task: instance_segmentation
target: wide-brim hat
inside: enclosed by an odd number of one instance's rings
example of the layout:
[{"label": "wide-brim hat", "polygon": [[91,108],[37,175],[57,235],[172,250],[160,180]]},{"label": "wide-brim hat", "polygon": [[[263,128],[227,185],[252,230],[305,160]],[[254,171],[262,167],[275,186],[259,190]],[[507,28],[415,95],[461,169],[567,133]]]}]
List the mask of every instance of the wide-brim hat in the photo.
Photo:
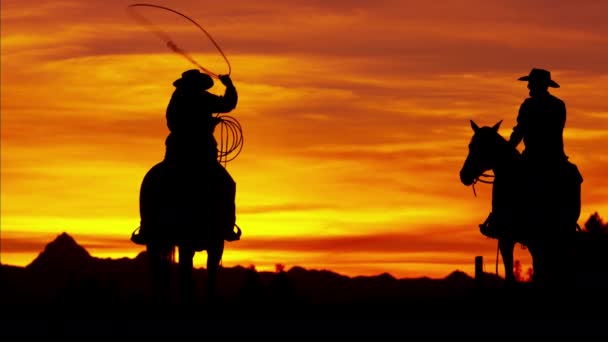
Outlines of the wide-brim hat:
[{"label": "wide-brim hat", "polygon": [[215,84],[211,76],[205,73],[201,73],[199,69],[191,69],[183,72],[181,77],[172,83],[177,88],[197,88],[205,90],[210,88]]},{"label": "wide-brim hat", "polygon": [[551,79],[551,75],[549,71],[543,69],[533,68],[528,75],[518,78],[518,80],[523,81],[527,81],[535,83],[544,84],[550,87],[555,88],[559,88],[560,86],[558,83]]}]

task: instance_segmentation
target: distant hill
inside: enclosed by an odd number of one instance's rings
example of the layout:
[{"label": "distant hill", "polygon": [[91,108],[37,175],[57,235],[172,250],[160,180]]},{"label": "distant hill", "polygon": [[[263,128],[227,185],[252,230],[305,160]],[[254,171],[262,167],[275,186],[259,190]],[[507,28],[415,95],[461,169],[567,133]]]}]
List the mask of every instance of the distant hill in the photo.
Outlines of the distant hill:
[{"label": "distant hill", "polygon": [[[3,281],[0,289],[4,303],[20,304],[24,303],[91,302],[130,304],[143,304],[151,299],[151,285],[146,253],[142,252],[134,259],[127,258],[115,259],[93,257],[69,235],[64,232],[51,241],[31,263],[24,267],[1,265]],[[444,279],[417,278],[409,279],[396,279],[390,274],[350,277],[326,270],[309,270],[296,266],[286,271],[276,272],[261,272],[240,266],[222,268],[219,277],[221,295],[228,301],[245,300],[244,296],[255,297],[260,300],[270,298],[289,287],[289,292],[292,299],[308,303],[319,303],[390,299],[398,298],[443,295],[449,293],[472,291],[476,286],[475,280],[463,272],[455,271]],[[206,270],[198,267],[194,272],[200,293],[204,293]],[[485,282],[487,286],[498,287],[503,279],[488,274]]]}]

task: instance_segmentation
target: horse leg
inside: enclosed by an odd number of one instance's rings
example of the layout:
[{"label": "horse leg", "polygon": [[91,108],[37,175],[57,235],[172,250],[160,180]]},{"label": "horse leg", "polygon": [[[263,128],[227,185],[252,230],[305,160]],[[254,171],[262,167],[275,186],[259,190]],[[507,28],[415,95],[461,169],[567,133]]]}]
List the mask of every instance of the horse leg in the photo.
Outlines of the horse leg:
[{"label": "horse leg", "polygon": [[188,246],[184,245],[180,245],[179,248],[179,265],[178,263],[179,273],[180,299],[182,304],[190,304],[194,303],[195,299],[195,287],[193,273],[193,258],[195,254],[195,250]]},{"label": "horse leg", "polygon": [[499,248],[503,262],[505,274],[505,284],[510,285],[514,284],[516,280],[514,273],[514,253],[515,241],[508,239],[499,239],[498,242]]},{"label": "horse leg", "polygon": [[532,257],[532,269],[533,267],[532,283],[536,289],[545,289],[552,285],[552,272],[551,268],[552,261],[550,256],[551,254],[549,244],[545,241],[537,241],[537,239],[533,242],[529,243],[528,248]]},{"label": "horse leg", "polygon": [[171,284],[171,267],[173,260],[173,248],[162,244],[147,244],[147,253],[149,260],[150,269],[152,281],[153,300],[160,304],[167,304],[168,302]]},{"label": "horse leg", "polygon": [[213,242],[210,242],[207,251],[207,272],[208,276],[207,285],[207,292],[210,303],[217,300],[217,276],[224,249],[224,241],[225,240],[221,239]]}]

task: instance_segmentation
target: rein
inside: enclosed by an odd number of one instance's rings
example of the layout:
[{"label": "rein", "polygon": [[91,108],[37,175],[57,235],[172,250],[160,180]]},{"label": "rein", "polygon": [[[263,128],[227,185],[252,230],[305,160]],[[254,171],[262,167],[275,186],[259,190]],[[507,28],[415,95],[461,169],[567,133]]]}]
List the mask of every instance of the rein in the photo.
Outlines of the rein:
[{"label": "rein", "polygon": [[[472,184],[473,194],[474,192],[475,197],[477,197],[475,189],[475,184],[478,182],[488,184],[493,184],[495,176],[493,175],[488,174],[484,173],[482,173],[477,177],[475,178]],[[497,243],[496,257],[496,261],[495,268],[496,268],[495,273],[497,275],[499,274],[498,267],[499,263],[500,251],[500,243]],[[488,217],[484,223],[485,224],[487,223],[490,217],[489,215]],[[489,178],[491,179],[489,180],[483,179],[482,177]]]},{"label": "rein", "polygon": [[477,197],[475,188],[475,184],[478,182],[484,183],[487,184],[493,184],[494,180],[487,180],[480,178],[482,177],[493,178],[496,176],[492,175],[483,173],[473,180],[472,186],[473,192],[475,197]]}]

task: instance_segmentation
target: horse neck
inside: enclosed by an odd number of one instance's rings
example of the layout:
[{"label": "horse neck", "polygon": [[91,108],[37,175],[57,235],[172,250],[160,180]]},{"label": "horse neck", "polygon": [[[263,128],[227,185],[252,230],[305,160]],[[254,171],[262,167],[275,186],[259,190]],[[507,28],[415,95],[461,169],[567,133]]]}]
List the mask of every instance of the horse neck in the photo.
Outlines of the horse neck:
[{"label": "horse neck", "polygon": [[519,184],[518,174],[519,152],[505,140],[504,143],[497,144],[495,159],[493,162],[493,170],[495,177],[492,192],[492,202],[493,210],[505,210],[510,211],[516,204],[516,198],[519,194],[516,190]]},{"label": "horse neck", "polygon": [[501,140],[497,145],[496,151],[493,163],[493,171],[496,177],[505,178],[509,176],[514,174],[514,170],[517,166],[520,154],[519,151],[510,144],[505,140]]}]

